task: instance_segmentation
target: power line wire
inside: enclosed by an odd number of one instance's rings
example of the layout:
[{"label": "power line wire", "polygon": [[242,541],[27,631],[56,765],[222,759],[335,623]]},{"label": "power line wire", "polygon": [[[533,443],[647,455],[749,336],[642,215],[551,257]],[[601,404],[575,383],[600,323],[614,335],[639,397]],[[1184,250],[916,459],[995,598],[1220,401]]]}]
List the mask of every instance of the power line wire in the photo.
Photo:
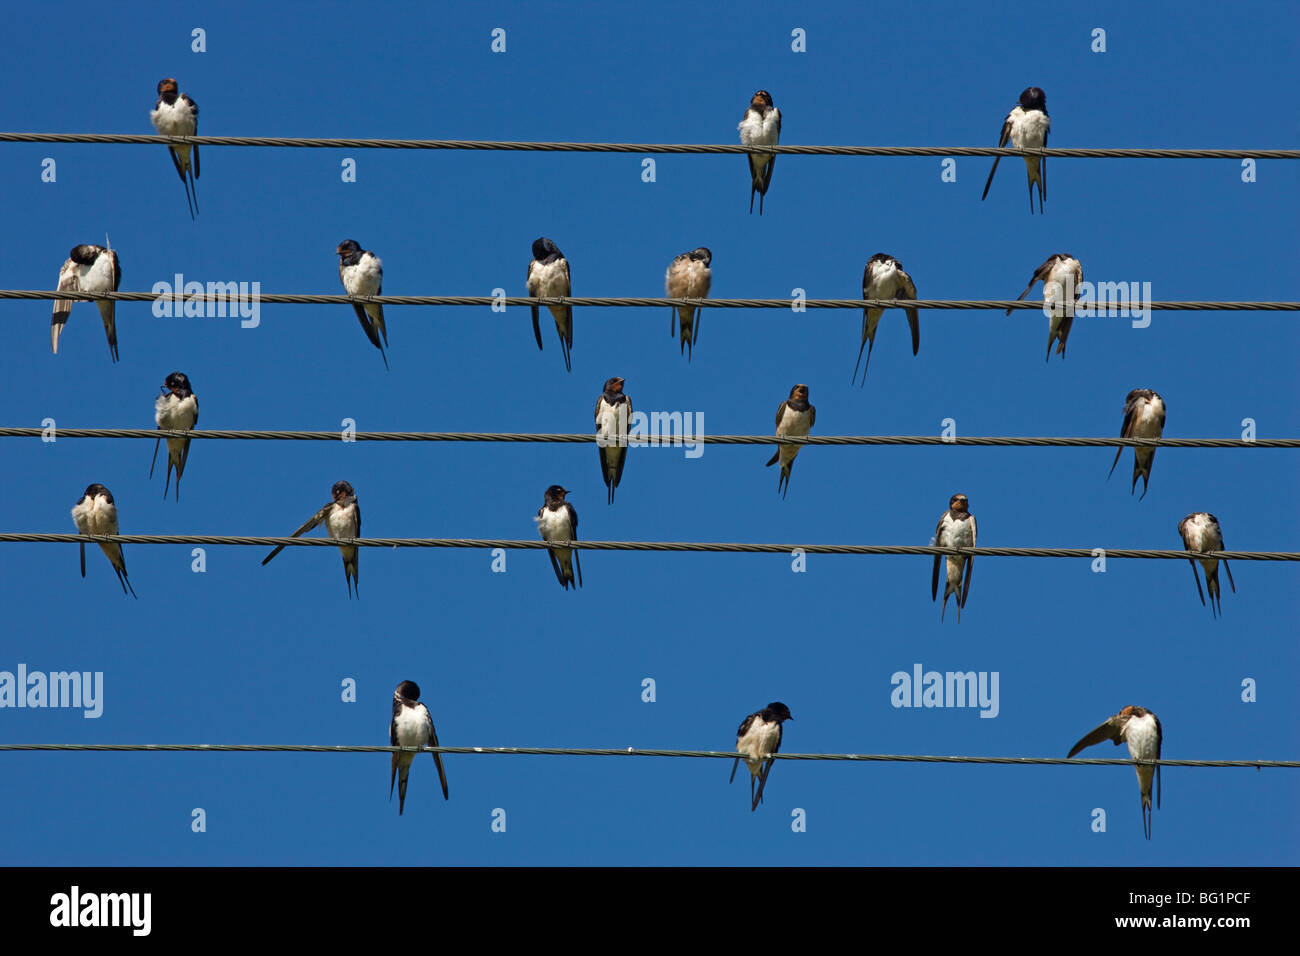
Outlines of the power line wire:
[{"label": "power line wire", "polygon": [[[0,744],[0,751],[180,752],[295,752],[318,753],[382,753],[403,752],[466,755],[565,756],[638,756],[680,758],[735,759],[743,756],[734,751],[712,751],[630,748],[468,747],[412,747],[368,745],[184,744]],[[1207,768],[1300,768],[1300,760],[1216,760],[1168,759],[1136,761],[1122,758],[1072,758],[832,753],[777,753],[769,755],[780,760],[805,761],[944,763],[1001,765],[1092,766],[1163,766]]]},{"label": "power line wire", "polygon": [[[914,446],[963,445],[976,446],[1041,447],[1300,448],[1300,438],[1258,439],[987,436],[879,435],[794,436],[710,434],[691,435],[671,434],[654,436],[628,436],[628,447],[693,445],[698,443],[721,445]],[[38,437],[110,439],[115,438],[140,439],[179,438],[227,440],[344,441],[340,430],[205,429],[193,431],[139,428],[0,427],[0,438]],[[453,442],[486,443],[557,443],[594,444],[598,438],[590,433],[429,432],[409,431],[349,431],[346,441]]]},{"label": "power line wire", "polygon": [[343,539],[298,537],[183,534],[142,534],[86,535],[68,533],[0,532],[0,543],[104,543],[166,545],[193,544],[275,547],[285,546],[334,547],[423,548],[539,550],[556,547],[593,551],[619,551],[789,554],[797,549],[809,554],[860,555],[956,555],[990,557],[1095,558],[1102,551],[1107,558],[1160,559],[1216,559],[1258,561],[1300,561],[1300,552],[1272,551],[1216,551],[1190,552],[1185,550],[1145,549],[1003,547],[956,548],[933,546],[912,546],[691,542],[606,541],[586,540],[573,542],[507,539],[431,538],[385,538],[363,537]]},{"label": "power line wire", "polygon": [[[327,305],[374,304],[401,306],[553,306],[651,308],[684,307],[764,309],[791,309],[796,303],[804,309],[916,308],[920,310],[1002,310],[1043,312],[1042,302],[1015,300],[951,300],[730,298],[614,297],[446,296],[412,295],[355,296],[336,294],[257,293],[244,296],[261,304]],[[76,292],[39,290],[0,290],[0,300],[45,300],[210,303],[236,307],[242,296],[237,292]],[[1171,300],[1145,303],[1098,301],[1090,305],[1093,312],[1188,311],[1300,311],[1300,301],[1263,301],[1241,300],[1217,301],[1183,301]],[[231,285],[235,283],[208,283],[212,285]]]},{"label": "power line wire", "polygon": [[0,132],[0,142],[171,145],[194,145],[289,148],[336,148],[559,152],[697,154],[773,153],[779,155],[982,157],[1037,156],[1041,157],[1174,159],[1300,159],[1300,149],[1232,149],[1103,147],[1020,149],[1009,147],[932,147],[825,145],[777,145],[758,148],[736,144],[666,144],[598,142],[561,142],[363,138],[201,136],[167,136],[151,134],[116,134]]}]

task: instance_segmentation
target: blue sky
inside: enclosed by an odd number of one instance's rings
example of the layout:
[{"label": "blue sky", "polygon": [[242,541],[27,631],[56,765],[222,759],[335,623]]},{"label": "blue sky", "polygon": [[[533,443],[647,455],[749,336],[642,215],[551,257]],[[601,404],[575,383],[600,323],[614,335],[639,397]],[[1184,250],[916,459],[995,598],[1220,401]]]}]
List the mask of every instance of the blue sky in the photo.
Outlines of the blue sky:
[{"label": "blue sky", "polygon": [[[127,547],[137,601],[125,599],[101,554],[79,579],[74,545],[3,545],[8,596],[0,669],[103,671],[104,712],[0,709],[0,741],[386,744],[392,687],[417,680],[445,745],[730,748],[740,719],[774,699],[791,707],[784,750],[1054,756],[1130,702],[1161,716],[1167,758],[1293,758],[1298,753],[1294,567],[1240,561],[1219,622],[1198,602],[1186,563],[1114,560],[1098,575],[1084,561],[981,559],[961,625],[930,602],[927,558],[813,556],[797,575],[786,556],[587,553],[582,592],[562,594],[541,552],[511,552],[502,575],[484,551],[363,551],[360,602],[348,602],[337,551],[291,548],[265,568],[258,548],[208,548],[206,573],[191,573],[187,547]],[[8,129],[147,133],[157,79],[174,75],[200,105],[202,134],[730,143],[754,89],[772,91],[788,144],[994,145],[1002,119],[1027,84],[1046,89],[1054,146],[1295,147],[1296,9],[1286,4],[1194,5],[910,5],[881,12],[858,5],[541,4],[399,5],[360,14],[348,4],[132,7],[16,7],[10,14]],[[1053,160],[1046,216],[1029,216],[1021,164],[1006,161],[982,204],[989,159],[959,159],[956,183],[941,183],[938,158],[781,157],[762,217],[747,215],[749,184],[741,156],[658,156],[655,183],[641,182],[641,156],[204,148],[196,224],[162,147],[30,144],[0,147],[9,235],[0,288],[51,288],[70,246],[112,237],[129,291],[171,278],[260,282],[263,292],[339,292],[335,244],[349,236],[383,257],[387,294],[522,294],[531,240],[550,235],[571,261],[577,295],[660,295],[667,262],[699,244],[713,249],[714,296],[858,296],[863,262],[878,250],[900,258],[925,298],[1013,298],[1050,252],[1072,251],[1090,280],[1151,281],[1154,299],[1295,299],[1297,165],[1263,161],[1249,184],[1235,161]],[[1036,313],[923,312],[920,356],[911,357],[902,313],[885,314],[865,390],[849,385],[861,318],[854,312],[708,311],[692,365],[666,335],[664,309],[579,309],[570,375],[549,322],[539,354],[524,310],[388,308],[389,373],[345,306],[265,306],[256,330],[229,319],[154,319],[147,303],[118,306],[121,363],[111,366],[93,307],[77,305],[55,357],[48,352],[48,302],[10,302],[0,401],[6,425],[152,426],[152,401],[167,372],[185,370],[201,400],[201,427],[443,430],[586,431],[603,380],[621,374],[637,409],[703,412],[709,433],[765,433],[793,382],[809,383],[819,434],[935,434],[952,417],[960,434],[1115,435],[1130,388],[1155,387],[1168,402],[1167,437],[1239,437],[1245,417],[1267,438],[1299,435],[1294,314],[1157,313],[1146,330],[1119,319],[1077,320],[1066,360],[1043,364],[1047,322]],[[0,860],[12,864],[492,864],[1290,864],[1300,863],[1300,774],[1167,768],[1152,843],[1144,841],[1132,770],[779,763],[757,814],[721,760],[449,756],[446,804],[427,756],[415,763],[404,817],[387,798],[388,755],[0,753]],[[807,448],[783,502],[764,447],[632,451],[616,504],[607,507],[594,448],[580,446],[195,442],[179,504],[148,479],[147,441],[5,440],[5,530],[73,531],[69,509],[93,480],[114,491],[125,532],[288,534],[324,502],[339,477],[357,488],[368,535],[530,538],[546,485],[569,487],[585,538],[927,544],[952,492],[967,493],[985,545],[1178,548],[1177,522],[1192,510],[1216,513],[1230,549],[1293,549],[1296,455],[1285,450],[1160,450],[1145,501],[1126,493],[1131,452],[1108,483],[1106,449]],[[891,674],[922,667],[999,673],[999,713],[891,707]],[[489,52],[492,28],[507,30],[507,53]],[[206,29],[207,53],[190,52],[191,28]],[[1094,807],[1108,811],[1107,833],[1089,831]],[[1093,28],[1106,29],[1107,53],[1089,51]],[[57,160],[57,183],[39,180],[45,156]],[[790,51],[793,28],[807,30],[807,53]],[[357,159],[357,182],[340,181],[344,157]],[[206,810],[207,833],[191,833],[192,809]]]}]

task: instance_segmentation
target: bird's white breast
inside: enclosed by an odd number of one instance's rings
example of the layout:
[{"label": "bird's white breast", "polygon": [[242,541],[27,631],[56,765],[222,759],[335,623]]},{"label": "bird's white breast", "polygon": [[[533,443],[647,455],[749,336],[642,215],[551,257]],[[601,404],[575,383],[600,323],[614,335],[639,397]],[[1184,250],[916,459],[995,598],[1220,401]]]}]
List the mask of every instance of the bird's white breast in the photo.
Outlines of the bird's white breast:
[{"label": "bird's white breast", "polygon": [[182,400],[177,398],[174,394],[168,393],[157,398],[155,405],[155,421],[160,428],[182,430],[191,429],[197,419],[197,401],[195,396],[191,395]]},{"label": "bird's white breast", "polygon": [[572,540],[572,529],[568,518],[567,509],[562,507],[553,511],[545,508],[537,519],[542,537],[546,540],[558,540],[563,541]]},{"label": "bird's white breast", "polygon": [[1011,144],[1017,148],[1041,148],[1044,144],[1050,125],[1050,118],[1039,110],[1024,111],[1018,106],[1012,112]]},{"label": "bird's white breast", "polygon": [[532,294],[541,297],[566,296],[569,290],[568,286],[567,265],[564,260],[560,259],[550,263],[540,263],[534,260],[530,266],[529,275],[529,289]]},{"label": "bird's white breast", "polygon": [[1150,714],[1139,717],[1131,717],[1126,724],[1125,735],[1130,755],[1134,759],[1147,760],[1156,759],[1160,749],[1155,717]]},{"label": "bird's white breast", "polygon": [[191,109],[185,100],[179,97],[172,105],[160,101],[150,115],[155,127],[161,135],[193,135],[196,129],[196,119]]},{"label": "bird's white breast", "polygon": [[85,498],[74,507],[72,514],[75,523],[82,534],[116,534],[118,529],[118,520],[115,505],[110,503],[101,495],[91,499]]},{"label": "bird's white breast", "polygon": [[748,110],[739,125],[740,137],[743,145],[775,145],[778,141],[779,136],[780,116],[779,110],[773,108],[764,115],[753,109]]},{"label": "bird's white breast", "polygon": [[354,503],[344,507],[335,506],[327,515],[325,523],[330,537],[337,538],[348,538],[357,536],[358,520],[358,509]]},{"label": "bird's white breast", "polygon": [[809,434],[811,426],[812,408],[805,411],[796,411],[788,405],[784,408],[781,422],[777,427],[777,435],[782,436],[805,436]]},{"label": "bird's white breast", "polygon": [[1190,548],[1201,551],[1222,550],[1222,536],[1216,524],[1211,522],[1207,515],[1197,514],[1185,526],[1188,539],[1187,543]]},{"label": "bird's white breast", "polygon": [[101,293],[113,291],[113,271],[111,259],[109,255],[101,253],[91,265],[78,265],[79,287],[82,292]]},{"label": "bird's white breast", "polygon": [[1162,436],[1161,415],[1165,409],[1162,400],[1154,398],[1150,400],[1144,399],[1138,400],[1133,428],[1134,437],[1157,438]]},{"label": "bird's white breast", "polygon": [[368,252],[363,254],[357,264],[343,267],[342,278],[345,289],[350,295],[377,295],[382,283],[382,261]]}]

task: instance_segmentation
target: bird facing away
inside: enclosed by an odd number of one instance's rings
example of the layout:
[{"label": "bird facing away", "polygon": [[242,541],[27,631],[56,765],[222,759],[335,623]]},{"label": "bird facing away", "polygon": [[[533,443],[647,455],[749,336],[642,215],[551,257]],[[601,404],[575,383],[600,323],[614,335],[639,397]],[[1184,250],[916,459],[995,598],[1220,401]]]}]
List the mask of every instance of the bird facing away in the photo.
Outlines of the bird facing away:
[{"label": "bird facing away", "polygon": [[614,502],[615,490],[621,481],[627,454],[628,424],[633,414],[631,399],[624,392],[624,378],[612,377],[607,380],[595,408],[595,423],[602,478],[607,488],[609,505]]},{"label": "bird facing away", "polygon": [[[665,296],[672,298],[694,298],[701,299],[707,297],[711,284],[711,251],[703,246],[674,257],[665,275]],[[680,317],[681,339],[681,350],[690,360],[699,334],[701,306],[670,306],[670,337],[675,336],[677,323]]]},{"label": "bird facing away", "polygon": [[[569,297],[571,293],[571,283],[569,263],[552,240],[545,237],[538,237],[532,244],[533,259],[529,263],[527,271],[527,290],[531,297]],[[566,371],[571,371],[571,350],[573,342],[573,326],[572,305],[548,305],[555,323],[562,350]],[[539,350],[543,349],[537,304],[531,307],[532,324]]]},{"label": "bird facing away", "polygon": [[[176,78],[165,78],[157,84],[158,99],[150,115],[151,122],[160,135],[171,136],[197,136],[198,105],[186,94],[179,92]],[[169,152],[177,172],[185,188],[192,221],[198,210],[195,180],[200,176],[199,148],[197,144],[192,146],[186,145],[169,145]]]},{"label": "bird facing away", "polygon": [[[792,387],[789,398],[779,405],[775,417],[777,438],[807,436],[815,423],[816,408],[808,402],[809,390],[806,384],[797,384]],[[793,463],[801,448],[799,444],[781,444],[765,465],[770,466],[780,461],[780,475],[777,488],[784,498],[787,494]]]},{"label": "bird facing away", "polygon": [[[1225,551],[1219,520],[1211,513],[1197,512],[1187,515],[1177,526],[1186,550],[1191,552]],[[1206,588],[1209,592],[1212,615],[1216,617],[1221,616],[1221,589],[1218,574],[1219,558],[1200,558],[1200,562],[1206,576]],[[1206,603],[1197,572],[1196,559],[1189,558],[1202,604]],[[1228,562],[1225,558],[1222,565],[1227,572],[1231,588],[1235,594],[1235,585]]]},{"label": "bird facing away", "polygon": [[[1020,95],[1019,104],[1009,112],[1002,127],[998,147],[1006,147],[1009,140],[1012,147],[1019,149],[1038,149],[1047,147],[1050,119],[1047,112],[1044,91],[1037,87],[1028,87]],[[1024,156],[1027,171],[1030,209],[1033,215],[1034,184],[1038,185],[1039,209],[1042,213],[1046,190],[1046,157]],[[994,159],[981,199],[986,199],[1000,157]]]},{"label": "bird facing away", "polygon": [[[1076,743],[1068,753],[1067,759],[1072,758],[1083,749],[1110,739],[1117,747],[1122,741],[1127,742],[1130,755],[1134,760],[1161,760],[1162,732],[1160,722],[1153,712],[1142,707],[1129,705],[1108,719]],[[1145,839],[1151,839],[1152,785],[1154,777],[1156,792],[1156,808],[1160,807],[1160,766],[1135,766],[1140,788]]]},{"label": "bird facing away", "polygon": [[[876,253],[866,264],[863,275],[862,290],[864,299],[916,300],[917,294],[913,280],[894,257],[883,253]],[[878,326],[884,310],[877,308],[864,308],[861,343],[853,380],[856,380],[858,366],[862,361],[864,347],[867,354],[867,367],[863,368],[862,384],[865,385],[867,370]],[[918,313],[915,307],[904,307],[911,333],[913,354],[918,354],[920,334]]]},{"label": "bird facing away", "polygon": [[[1140,388],[1131,390],[1126,397],[1121,438],[1161,438],[1166,420],[1166,405],[1159,394],[1149,389]],[[1136,481],[1140,475],[1144,480],[1144,491],[1140,501],[1146,494],[1156,448],[1135,446],[1132,477],[1131,494],[1135,493]],[[1112,474],[1124,450],[1123,445],[1117,449],[1108,478]]]},{"label": "bird facing away", "polygon": [[[103,484],[93,483],[87,487],[82,497],[71,511],[72,517],[79,533],[85,535],[115,535],[119,534],[118,513],[111,493]],[[128,578],[122,546],[117,543],[100,542],[99,546],[114,568],[124,593],[136,597]],[[85,542],[80,542],[80,568],[82,577],[86,577]]]},{"label": "bird facing away", "polygon": [[[393,709],[390,727],[390,745],[405,747],[440,747],[428,706],[419,702],[420,688],[414,681],[404,680],[396,688],[393,697]],[[399,796],[399,815],[403,815],[410,768],[417,754],[413,752],[393,751],[391,757],[390,786],[390,802],[395,779]],[[448,785],[440,753],[434,751],[432,755],[438,771],[444,799],[449,799]]]},{"label": "bird facing away", "polygon": [[[90,244],[74,246],[60,270],[57,288],[58,292],[79,292],[98,294],[117,291],[121,281],[121,269],[117,253],[108,247]],[[100,313],[113,363],[118,361],[118,348],[115,324],[115,300],[94,300]],[[53,304],[51,324],[51,344],[53,353],[57,355],[60,336],[69,317],[74,301],[90,300],[56,299]]]},{"label": "bird facing away", "polygon": [[736,750],[743,755],[734,761],[729,783],[733,782],[740,760],[744,759],[751,774],[751,812],[762,802],[765,785],[774,761],[774,756],[779,750],[783,735],[782,723],[793,718],[787,706],[780,702],[771,702],[761,711],[748,715],[740,725],[737,731]]},{"label": "bird facing away", "polygon": [[[348,481],[341,480],[334,483],[331,492],[332,499],[290,536],[299,537],[325,521],[328,537],[339,540],[358,538],[361,533],[361,519],[357,495]],[[354,586],[359,599],[359,561],[358,548],[354,545],[339,544],[339,548],[347,581],[349,598],[353,596]],[[279,545],[262,562],[263,567],[283,550],[286,545]]]},{"label": "bird facing away", "polygon": [[[340,278],[347,294],[351,296],[382,296],[383,269],[381,260],[370,251],[364,251],[355,240],[346,239],[338,244],[336,251],[340,258],[339,269]],[[387,345],[386,328],[382,303],[363,303],[353,302],[353,309],[368,339],[380,352],[387,371],[388,367],[385,351]]]},{"label": "bird facing away", "polygon": [[[1045,360],[1050,361],[1053,343],[1059,341],[1057,351],[1064,358],[1067,339],[1074,319],[1076,303],[1082,292],[1083,274],[1079,261],[1068,253],[1055,253],[1035,270],[1028,285],[1015,301],[1022,301],[1037,282],[1043,282],[1044,311],[1049,313],[1049,338]],[[1008,309],[1005,314],[1010,316],[1013,310]]]},{"label": "bird facing away", "polygon": [[[187,431],[193,428],[198,419],[198,403],[187,376],[177,370],[167,376],[161,388],[162,393],[155,401],[155,421],[159,430],[178,430]],[[164,490],[164,499],[166,498],[172,471],[175,470],[177,486],[175,498],[178,502],[180,481],[187,463],[191,442],[189,438],[167,438],[168,454],[167,479]],[[162,438],[156,440],[150,475],[152,479]]]},{"label": "bird facing away", "polygon": [[[751,102],[738,126],[742,146],[773,146],[778,144],[781,127],[781,113],[773,104],[772,96],[765,89],[754,92]],[[751,178],[750,211],[752,215],[754,194],[759,195],[760,215],[763,211],[763,200],[770,185],[776,157],[776,153],[749,153],[747,157]]]},{"label": "bird facing away", "polygon": [[[544,503],[534,519],[538,524],[541,537],[546,541],[572,542],[577,540],[578,517],[575,508],[564,499],[569,491],[558,485],[551,485],[544,492]],[[558,581],[566,591],[572,585],[575,590],[582,585],[582,576],[578,554],[573,548],[548,548],[548,554]]]},{"label": "bird facing away", "polygon": [[[966,495],[958,493],[951,496],[948,510],[942,514],[937,526],[934,544],[939,547],[975,548],[977,540],[977,524],[974,516],[969,511],[969,504]],[[932,600],[937,600],[941,561],[946,562],[945,587],[941,609],[941,622],[943,621],[948,597],[954,594],[959,624],[961,617],[961,612],[968,598],[973,566],[973,556],[961,555],[936,555],[933,560],[932,577]]]}]

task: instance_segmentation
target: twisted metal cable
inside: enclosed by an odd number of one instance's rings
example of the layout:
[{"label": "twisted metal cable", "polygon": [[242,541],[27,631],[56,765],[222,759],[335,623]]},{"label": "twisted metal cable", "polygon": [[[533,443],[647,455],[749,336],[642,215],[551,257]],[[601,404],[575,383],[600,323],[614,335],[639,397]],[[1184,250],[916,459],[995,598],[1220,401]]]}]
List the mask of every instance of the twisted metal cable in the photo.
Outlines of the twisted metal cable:
[{"label": "twisted metal cable", "polygon": [[1211,558],[1253,561],[1300,561],[1300,552],[1274,551],[1193,551],[1164,549],[997,547],[960,548],[933,546],[909,546],[696,542],[598,541],[554,541],[507,539],[424,538],[385,538],[365,537],[344,539],[299,537],[183,534],[142,534],[86,535],[71,533],[2,532],[0,543],[58,543],[191,544],[275,547],[286,546],[331,547],[426,548],[537,550],[552,548],[572,548],[591,551],[767,553],[789,554],[797,549],[807,554],[862,555],[957,555],[991,557],[1095,558],[1101,550],[1107,558],[1170,559]]},{"label": "twisted metal cable", "polygon": [[[690,435],[628,436],[629,447],[653,446],[670,447],[699,444],[732,445],[908,446],[959,445],[976,446],[1047,447],[1300,448],[1300,438],[1258,439],[987,436],[947,437],[926,435],[864,436],[845,435],[786,437],[759,435]],[[176,438],[231,440],[457,442],[482,443],[558,443],[591,444],[598,440],[592,433],[417,432],[413,431],[351,431],[345,440],[339,430],[292,430],[228,429],[185,430],[133,428],[0,427],[0,438],[112,438],[145,439]]]},{"label": "twisted metal cable", "polygon": [[[469,755],[568,756],[639,756],[681,758],[736,759],[740,755],[734,751],[710,751],[630,748],[476,747],[415,747],[364,745],[188,744],[0,744],[0,751],[180,752],[296,752],[319,753],[382,753],[403,752]],[[1210,768],[1300,768],[1300,760],[1207,760],[1185,759],[1136,760],[1120,758],[1071,758],[831,753],[776,753],[769,756],[780,760],[803,761],[938,763],[1043,766],[1162,766]]]},{"label": "twisted metal cable", "polygon": [[[385,295],[379,296],[352,296],[345,294],[296,294],[259,292],[250,296],[260,304],[377,304],[399,306],[550,306],[651,308],[672,307],[791,309],[797,300],[787,298],[570,297]],[[800,308],[813,309],[914,308],[926,310],[1002,310],[1043,312],[1042,302],[1015,300],[808,299],[798,301]],[[0,290],[0,300],[50,300],[203,303],[225,304],[233,308],[240,299],[238,294],[167,292],[111,292],[97,293],[45,290]],[[1178,311],[1300,311],[1300,301],[1190,301],[1116,302],[1093,303],[1094,312]]]},{"label": "twisted metal cable", "polygon": [[1020,149],[1009,147],[927,147],[824,145],[777,145],[759,148],[733,144],[668,144],[593,142],[554,142],[361,138],[201,136],[167,136],[152,134],[112,134],[0,132],[0,142],[239,146],[244,147],[389,149],[684,154],[727,154],[772,153],[780,155],[979,157],[1027,156],[1089,158],[1189,159],[1206,158],[1229,159],[1300,159],[1300,149],[1276,149],[1136,148],[1129,147]]}]

